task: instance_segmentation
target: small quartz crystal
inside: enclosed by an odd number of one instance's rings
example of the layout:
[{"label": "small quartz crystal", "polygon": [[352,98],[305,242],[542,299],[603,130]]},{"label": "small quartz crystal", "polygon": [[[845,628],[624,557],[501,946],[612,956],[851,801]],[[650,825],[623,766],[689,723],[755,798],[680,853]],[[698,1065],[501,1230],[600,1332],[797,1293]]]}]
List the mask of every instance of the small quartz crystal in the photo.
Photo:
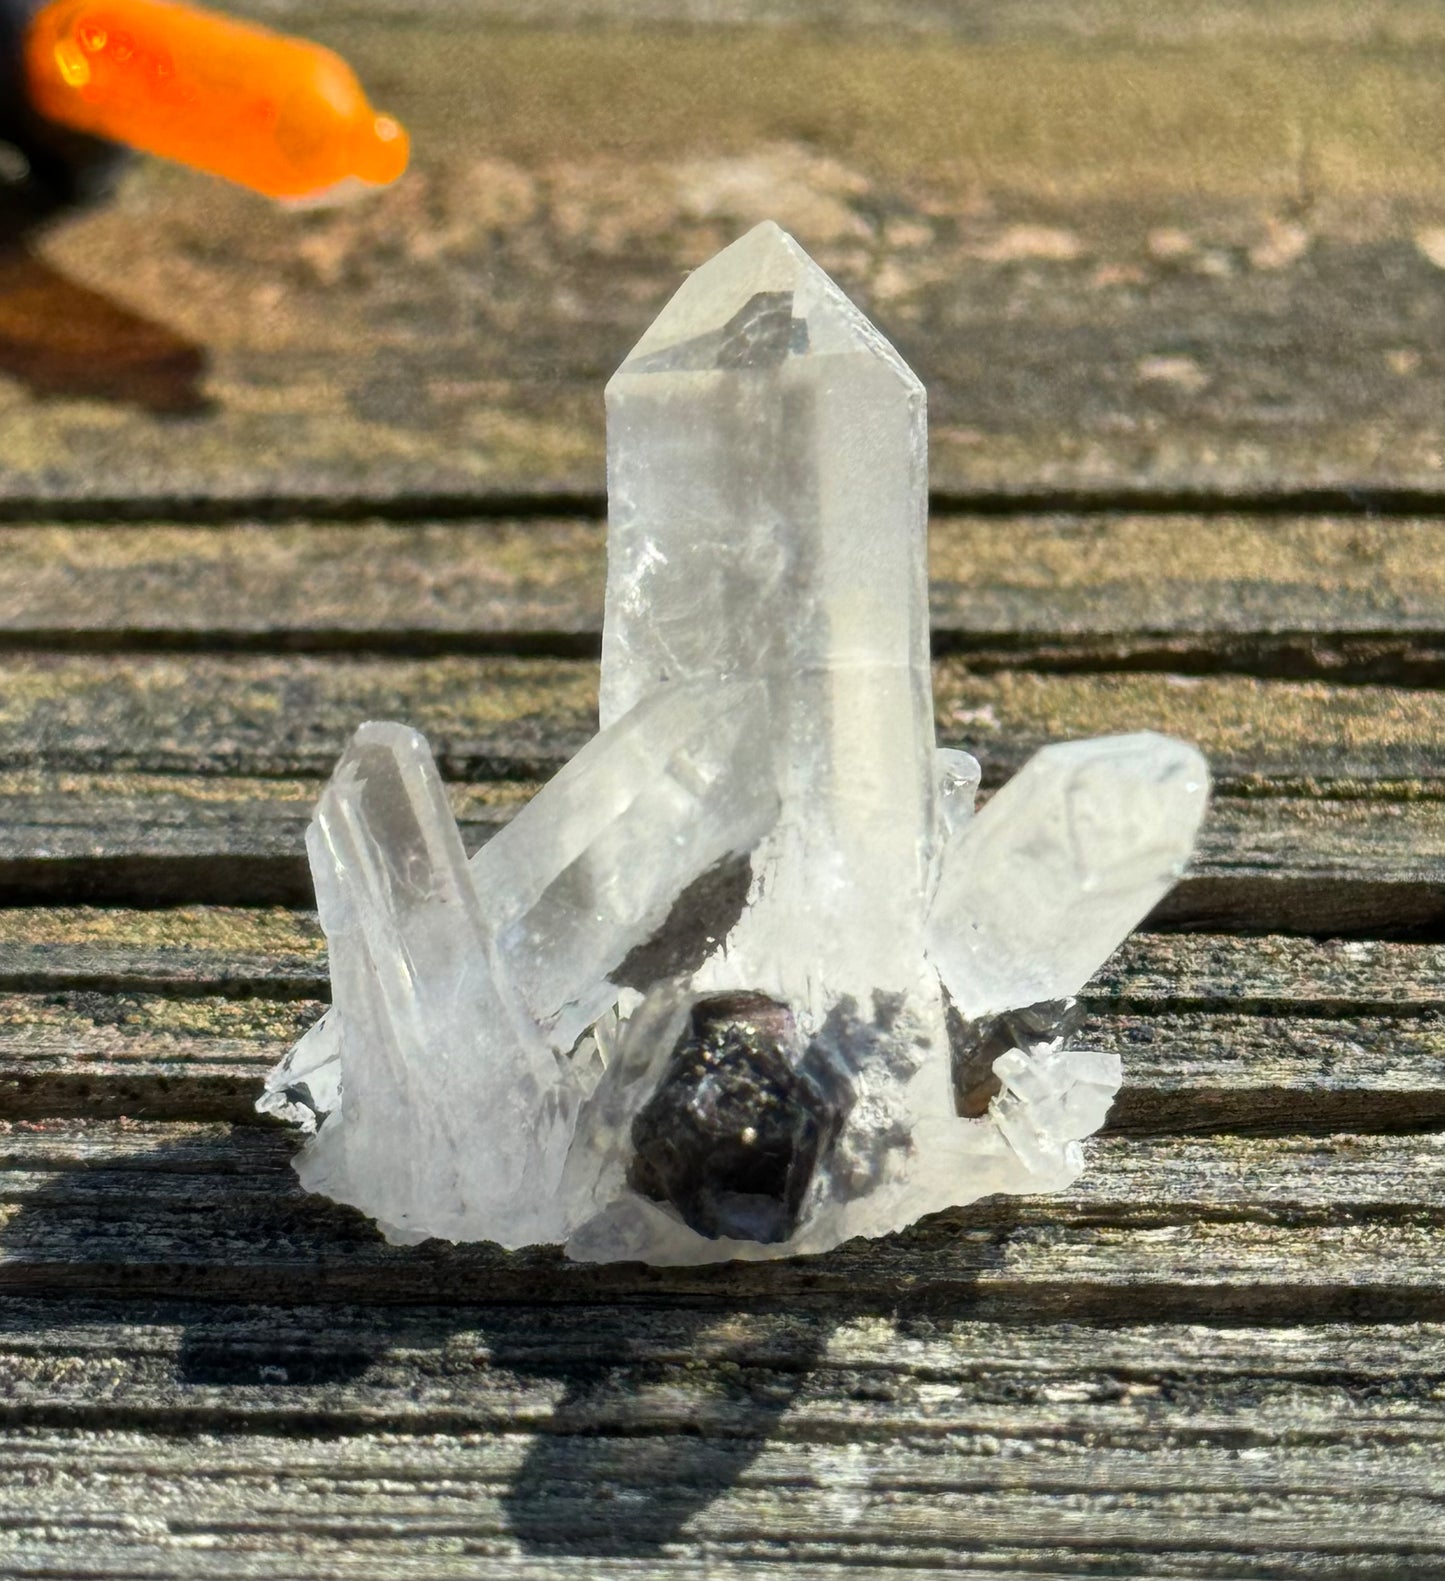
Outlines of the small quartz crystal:
[{"label": "small quartz crystal", "polygon": [[691,275],[607,386],[610,527],[599,735],[469,861],[425,742],[401,725],[362,725],[322,799],[308,844],[332,966],[334,1006],[272,1074],[259,1106],[313,1131],[296,1164],[305,1185],[370,1213],[391,1238],[561,1243],[577,1258],[682,1264],[819,1251],[991,1193],[1055,1191],[1075,1178],[1121,1079],[1118,1057],[1073,1047],[1079,990],[1184,871],[1208,797],[1208,769],[1192,746],[1150,733],[1047,746],[977,812],[978,764],[934,742],[928,635],[925,392],[894,349],[786,234],[767,223]]}]

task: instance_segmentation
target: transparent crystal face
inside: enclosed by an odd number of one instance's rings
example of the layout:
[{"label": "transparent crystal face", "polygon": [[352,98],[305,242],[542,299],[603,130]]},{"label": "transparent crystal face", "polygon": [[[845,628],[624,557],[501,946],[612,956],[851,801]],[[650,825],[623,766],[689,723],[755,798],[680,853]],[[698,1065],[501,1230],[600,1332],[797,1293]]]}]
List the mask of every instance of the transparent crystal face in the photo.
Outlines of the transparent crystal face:
[{"label": "transparent crystal face", "polygon": [[1079,1141],[1101,1124],[1121,1075],[1116,1057],[1071,1048],[1074,995],[1184,869],[1207,798],[1207,769],[1192,747],[1150,734],[1047,747],[976,813],[977,763],[935,746],[928,645],[924,391],[893,348],[783,231],[761,225],[689,277],[608,385],[609,565],[601,676],[601,734],[469,863],[424,742],[399,726],[363,726],[323,798],[309,847],[332,958],[335,1007],[273,1073],[260,1106],[316,1129],[297,1165],[307,1185],[370,1211],[393,1237],[557,1241],[575,1257],[683,1263],[817,1251],[992,1192],[1057,1190],[1083,1168]]},{"label": "transparent crystal face", "polygon": [[609,564],[601,690],[603,718],[611,719],[676,681],[758,677],[767,691],[767,727],[754,744],[759,767],[779,787],[779,818],[754,855],[752,896],[709,982],[772,994],[815,1022],[844,994],[910,990],[918,974],[934,793],[934,746],[927,620],[925,399],[916,376],[834,284],[777,227],[760,226],[689,279],[608,385]]}]

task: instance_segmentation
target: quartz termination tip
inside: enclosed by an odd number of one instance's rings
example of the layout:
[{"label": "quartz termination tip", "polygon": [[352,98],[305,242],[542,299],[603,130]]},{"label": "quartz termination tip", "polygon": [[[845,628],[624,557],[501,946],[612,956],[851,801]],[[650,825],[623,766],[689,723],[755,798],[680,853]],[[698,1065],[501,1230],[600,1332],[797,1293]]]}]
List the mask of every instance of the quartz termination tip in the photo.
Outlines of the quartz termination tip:
[{"label": "quartz termination tip", "polygon": [[927,621],[925,407],[922,387],[896,352],[789,237],[764,224],[690,276],[608,385],[609,564],[601,679],[602,732],[468,863],[424,742],[398,726],[363,726],[322,800],[310,848],[333,964],[335,1007],[274,1073],[261,1106],[318,1129],[297,1165],[307,1185],[372,1212],[393,1237],[562,1242],[575,1258],[683,1263],[816,1252],[991,1193],[1053,1191],[1083,1169],[1080,1140],[1101,1125],[1121,1076],[1117,1056],[1075,1048],[1076,994],[1184,870],[1206,804],[1209,774],[1193,747],[1150,733],[1047,746],[976,813],[977,764],[934,743]]}]

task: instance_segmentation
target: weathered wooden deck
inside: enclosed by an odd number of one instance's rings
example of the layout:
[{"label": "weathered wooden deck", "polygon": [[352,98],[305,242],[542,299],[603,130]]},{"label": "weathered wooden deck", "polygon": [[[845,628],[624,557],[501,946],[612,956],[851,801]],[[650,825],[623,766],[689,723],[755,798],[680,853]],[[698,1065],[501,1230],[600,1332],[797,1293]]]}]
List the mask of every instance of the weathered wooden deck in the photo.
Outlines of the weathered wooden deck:
[{"label": "weathered wooden deck", "polygon": [[[417,137],[415,173],[369,206],[295,215],[175,170],[139,168],[114,206],[0,255],[0,1575],[343,1581],[975,1574],[999,1581],[1432,1578],[1445,1572],[1445,16],[1427,0],[1167,0],[567,0],[274,0],[262,9],[340,45]],[[993,1201],[812,1262],[671,1273],[469,1248],[388,1249],[361,1218],[298,1194],[288,1135],[251,1114],[262,1070],[316,1014],[327,987],[300,839],[320,782],[355,722],[400,716],[429,733],[477,842],[591,731],[604,554],[601,383],[686,268],[763,216],[786,223],[891,334],[928,383],[933,423],[936,680],[941,737],[978,753],[994,785],[1043,740],[1157,724],[1201,743],[1220,786],[1196,870],[1089,990],[1090,1033],[1125,1056],[1128,1084],[1080,1187],[1060,1199]]]}]

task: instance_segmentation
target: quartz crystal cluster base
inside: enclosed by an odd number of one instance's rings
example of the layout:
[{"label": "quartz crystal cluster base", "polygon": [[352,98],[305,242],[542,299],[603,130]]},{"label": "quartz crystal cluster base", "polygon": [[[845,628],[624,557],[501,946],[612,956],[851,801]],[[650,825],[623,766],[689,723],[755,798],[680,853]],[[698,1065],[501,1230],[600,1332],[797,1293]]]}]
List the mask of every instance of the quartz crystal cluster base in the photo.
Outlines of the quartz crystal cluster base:
[{"label": "quartz crystal cluster base", "polygon": [[425,741],[399,724],[362,725],[323,796],[308,841],[330,951],[334,1006],[272,1074],[260,1105],[313,1131],[296,1164],[306,1187],[365,1210],[392,1239],[560,1243],[576,1258],[676,1264],[816,1252],[988,1194],[1048,1192],[1071,1183],[1121,1081],[1117,1056],[1073,1047],[1078,991],[1184,870],[1207,799],[1207,767],[1192,746],[1149,733],[1046,746],[976,812],[977,764],[935,744],[928,647],[925,394],[897,353],[787,235],[764,224],[690,276],[608,385],[609,551],[599,733],[498,835],[468,860]]}]

